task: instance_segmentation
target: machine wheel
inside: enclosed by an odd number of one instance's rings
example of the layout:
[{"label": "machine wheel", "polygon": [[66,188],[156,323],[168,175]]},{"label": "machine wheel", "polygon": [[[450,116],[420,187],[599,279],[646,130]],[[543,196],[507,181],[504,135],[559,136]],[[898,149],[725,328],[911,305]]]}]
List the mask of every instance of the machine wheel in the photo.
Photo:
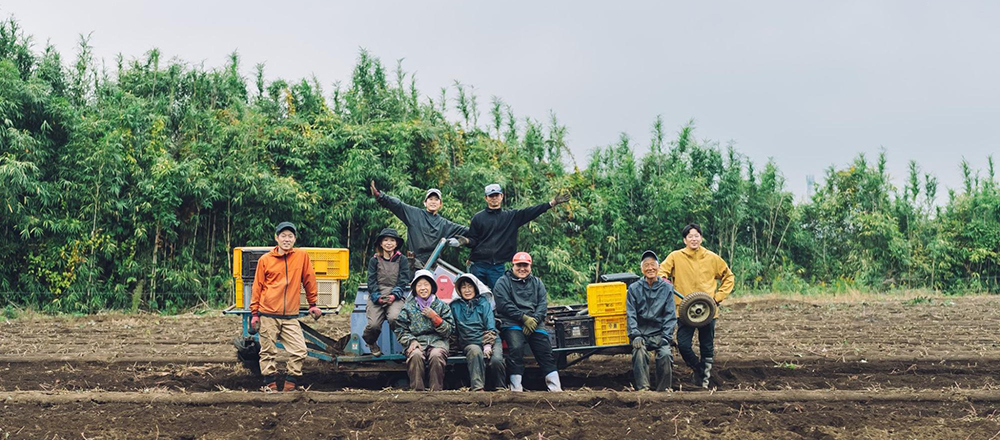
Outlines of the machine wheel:
[{"label": "machine wheel", "polygon": [[685,296],[678,309],[678,317],[683,324],[693,327],[702,327],[713,321],[717,311],[717,304],[712,296],[702,292],[697,292]]},{"label": "machine wheel", "polygon": [[234,341],[237,351],[237,358],[245,368],[246,368],[255,376],[261,376],[260,365],[260,344],[254,339],[245,339],[241,337],[237,337]]}]

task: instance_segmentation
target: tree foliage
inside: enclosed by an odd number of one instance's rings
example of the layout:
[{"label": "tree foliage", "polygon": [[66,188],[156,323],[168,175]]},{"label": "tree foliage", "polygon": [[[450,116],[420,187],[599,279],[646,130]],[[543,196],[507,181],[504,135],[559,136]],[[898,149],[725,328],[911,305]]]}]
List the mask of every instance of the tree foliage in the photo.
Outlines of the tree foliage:
[{"label": "tree foliage", "polygon": [[[951,291],[997,291],[1000,256],[1000,200],[992,161],[982,176],[963,162],[966,182],[939,204],[937,180],[914,163],[901,191],[892,186],[884,154],[873,162],[860,155],[846,169],[831,168],[811,199],[797,204],[773,161],[758,167],[733,146],[697,140],[692,122],[671,137],[659,117],[653,122],[648,146],[623,134],[617,143],[595,149],[582,170],[574,166],[564,127],[553,114],[544,121],[518,117],[502,99],[494,96],[482,116],[474,87],[456,82],[433,99],[418,92],[416,78],[398,62],[393,70],[362,49],[350,80],[325,92],[316,79],[265,81],[265,65],[256,65],[253,78],[243,78],[237,53],[215,70],[162,59],[155,48],[136,60],[118,59],[111,73],[94,61],[87,38],[82,38],[74,62],[66,63],[52,46],[37,53],[14,19],[0,23],[0,250],[0,302],[26,304],[49,310],[88,312],[108,308],[175,310],[200,303],[221,304],[229,298],[233,246],[272,244],[272,225],[288,218],[300,224],[299,245],[349,247],[353,272],[346,291],[356,286],[377,232],[386,226],[404,227],[366,193],[368,181],[417,206],[426,187],[444,190],[444,215],[464,225],[483,207],[482,186],[496,181],[505,187],[507,207],[525,207],[567,192],[573,200],[521,228],[521,247],[535,254],[536,270],[556,296],[576,296],[601,273],[637,271],[637,255],[649,248],[663,255],[681,246],[679,228],[691,221],[704,225],[707,246],[730,262],[742,290],[923,287]],[[447,259],[462,263],[468,251],[448,250]]]}]

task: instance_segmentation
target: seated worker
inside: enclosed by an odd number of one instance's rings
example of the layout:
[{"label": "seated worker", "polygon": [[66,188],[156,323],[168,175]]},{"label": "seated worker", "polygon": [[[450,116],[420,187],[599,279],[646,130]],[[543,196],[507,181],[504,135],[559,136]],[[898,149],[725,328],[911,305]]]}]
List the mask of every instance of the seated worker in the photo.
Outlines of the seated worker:
[{"label": "seated worker", "polygon": [[439,391],[443,389],[444,372],[449,349],[449,339],[455,326],[450,307],[436,297],[437,285],[431,272],[426,270],[418,270],[411,285],[412,292],[396,320],[396,334],[399,342],[405,349],[408,374],[411,389],[422,392],[425,388],[424,381],[425,368],[429,364],[429,382],[431,391]]},{"label": "seated worker", "polygon": [[367,278],[369,293],[366,310],[367,325],[363,333],[363,339],[368,346],[373,356],[382,356],[382,351],[377,343],[384,321],[388,319],[391,331],[395,333],[395,322],[403,306],[410,277],[408,260],[402,255],[401,250],[404,242],[395,229],[385,227],[376,240],[376,252],[369,261]]},{"label": "seated worker", "polygon": [[[289,222],[280,222],[275,229],[276,247],[259,258],[252,287],[251,312],[251,332],[259,333],[260,349],[260,368],[265,382],[264,391],[293,391],[301,384],[302,364],[308,354],[306,343],[299,321],[300,291],[304,288],[309,306],[308,313],[315,319],[322,317],[322,311],[317,307],[318,289],[315,273],[307,252],[294,249],[297,232],[295,225]],[[278,350],[276,344],[280,340],[290,356],[286,364],[287,372],[283,386],[279,389],[277,383],[277,360]]]},{"label": "seated worker", "polygon": [[512,259],[513,267],[500,278],[493,289],[498,315],[501,321],[501,337],[507,344],[506,366],[509,373],[509,384],[512,391],[523,391],[522,382],[524,370],[525,345],[529,346],[545,377],[545,381],[549,391],[562,391],[559,377],[550,341],[544,326],[544,321],[547,310],[546,290],[541,280],[531,275],[531,256],[525,252],[518,252]]},{"label": "seated worker", "polygon": [[478,280],[471,274],[466,273],[457,278],[456,286],[460,296],[449,304],[456,323],[455,330],[457,337],[458,347],[462,349],[466,358],[472,391],[483,391],[486,384],[486,361],[488,361],[489,381],[492,389],[503,388],[505,380],[505,370],[502,349],[497,334],[493,307],[488,300],[481,295]]},{"label": "seated worker", "polygon": [[650,386],[649,375],[649,351],[654,351],[656,355],[656,391],[670,391],[672,376],[672,358],[671,343],[677,319],[673,285],[657,276],[659,262],[655,252],[646,250],[641,256],[640,265],[643,278],[628,286],[626,300],[627,333],[632,345],[633,371],[636,391],[649,390]]}]

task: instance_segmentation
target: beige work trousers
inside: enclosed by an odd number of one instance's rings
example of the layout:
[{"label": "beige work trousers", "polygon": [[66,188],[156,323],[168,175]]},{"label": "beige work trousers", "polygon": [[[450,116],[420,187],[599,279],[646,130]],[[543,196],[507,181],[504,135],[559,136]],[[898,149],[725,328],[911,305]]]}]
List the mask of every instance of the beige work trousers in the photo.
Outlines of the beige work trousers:
[{"label": "beige work trousers", "polygon": [[260,346],[260,365],[261,373],[264,377],[277,375],[277,358],[278,350],[276,343],[280,341],[291,356],[286,365],[287,374],[291,376],[301,376],[303,362],[307,356],[307,349],[305,339],[298,319],[280,319],[261,315],[259,332]]}]

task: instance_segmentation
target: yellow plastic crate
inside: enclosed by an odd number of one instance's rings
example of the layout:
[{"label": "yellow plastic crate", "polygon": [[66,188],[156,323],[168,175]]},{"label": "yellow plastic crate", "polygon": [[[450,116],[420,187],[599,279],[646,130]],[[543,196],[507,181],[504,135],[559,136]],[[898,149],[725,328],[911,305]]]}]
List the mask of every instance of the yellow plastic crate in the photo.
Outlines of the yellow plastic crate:
[{"label": "yellow plastic crate", "polygon": [[[335,248],[306,248],[295,249],[307,252],[316,275],[318,279],[347,279],[349,275],[349,249]],[[252,246],[254,247],[236,247],[233,251],[233,276],[250,278],[254,277],[258,259],[263,255],[269,252],[273,247]]]},{"label": "yellow plastic crate", "polygon": [[349,250],[341,248],[300,248],[308,253],[316,275],[318,279],[347,279],[349,275]]},{"label": "yellow plastic crate", "polygon": [[626,298],[627,286],[622,282],[610,282],[606,283],[592,283],[587,286],[587,299],[588,311],[590,315],[594,317],[624,314],[626,311]]},{"label": "yellow plastic crate", "polygon": [[[249,308],[249,304],[251,296],[251,292],[252,284],[250,283],[244,284],[242,277],[234,277],[234,287],[233,291],[235,308]],[[246,303],[244,303],[244,298],[246,298]]]},{"label": "yellow plastic crate", "polygon": [[629,344],[627,332],[627,320],[625,314],[595,317],[594,331],[595,333],[595,342],[596,346],[604,346]]},{"label": "yellow plastic crate", "polygon": [[[317,285],[318,295],[317,306],[321,308],[333,308],[340,304],[340,280],[330,279],[317,279]],[[308,303],[305,290],[303,286],[300,292],[300,306],[303,310],[308,308]]]},{"label": "yellow plastic crate", "polygon": [[[340,304],[340,280],[318,279],[317,284],[318,296],[317,305],[322,308],[333,308]],[[239,277],[234,277],[234,303],[236,308],[248,309],[252,300],[252,281],[247,281],[245,284],[243,279]],[[308,308],[308,303],[305,292],[304,285],[300,291],[300,308]]]}]

